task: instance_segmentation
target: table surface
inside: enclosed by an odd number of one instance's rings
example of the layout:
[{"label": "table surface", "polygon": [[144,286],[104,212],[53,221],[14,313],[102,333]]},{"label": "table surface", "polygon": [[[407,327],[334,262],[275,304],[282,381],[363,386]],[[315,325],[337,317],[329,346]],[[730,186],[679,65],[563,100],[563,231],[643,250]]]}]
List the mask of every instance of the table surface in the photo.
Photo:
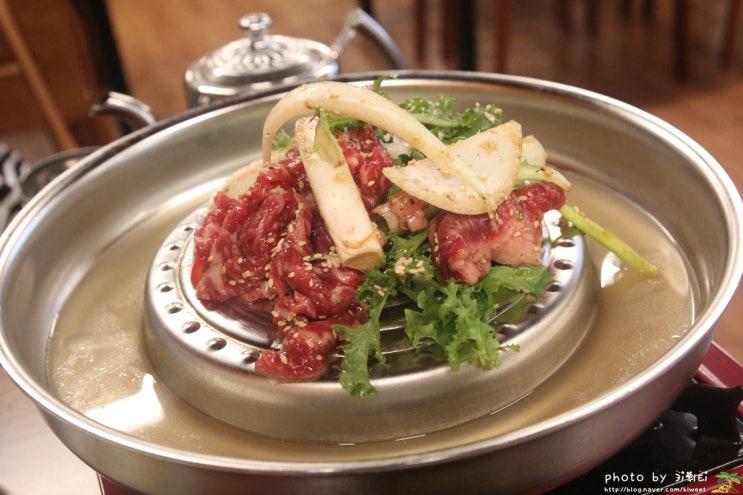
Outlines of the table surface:
[{"label": "table surface", "polygon": [[15,384],[4,371],[0,368],[0,495],[43,495],[56,494],[99,495],[101,491],[96,473],[66,448],[46,424],[36,406]]}]

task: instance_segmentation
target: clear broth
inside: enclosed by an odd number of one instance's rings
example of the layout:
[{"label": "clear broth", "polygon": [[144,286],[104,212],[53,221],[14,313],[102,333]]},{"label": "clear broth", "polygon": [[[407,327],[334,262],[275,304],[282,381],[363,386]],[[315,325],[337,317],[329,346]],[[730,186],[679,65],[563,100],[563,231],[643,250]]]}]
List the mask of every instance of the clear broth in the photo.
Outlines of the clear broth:
[{"label": "clear broth", "polygon": [[71,407],[106,426],[159,445],[196,453],[265,461],[346,461],[384,458],[456,446],[514,432],[569,411],[611,391],[659,359],[690,328],[694,320],[695,282],[682,253],[662,228],[642,210],[611,189],[577,176],[568,200],[610,230],[614,231],[660,268],[662,276],[650,279],[634,272],[618,269],[615,257],[596,244],[589,242],[590,255],[601,283],[596,321],[585,342],[566,364],[546,382],[519,401],[491,415],[451,429],[419,437],[358,445],[318,445],[290,443],[235,429],[196,411],[173,395],[157,377],[148,361],[143,342],[143,288],[150,261],[169,225],[187,214],[188,210],[170,212],[168,218],[158,218],[123,237],[100,260],[59,313],[48,347],[48,378],[53,393]]}]

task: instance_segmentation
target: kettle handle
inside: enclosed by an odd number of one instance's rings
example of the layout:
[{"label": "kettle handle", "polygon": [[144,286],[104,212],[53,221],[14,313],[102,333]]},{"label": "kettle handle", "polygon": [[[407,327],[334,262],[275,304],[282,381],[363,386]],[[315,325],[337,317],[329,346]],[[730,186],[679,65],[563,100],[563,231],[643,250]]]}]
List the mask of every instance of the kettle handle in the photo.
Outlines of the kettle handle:
[{"label": "kettle handle", "polygon": [[105,114],[112,114],[124,120],[133,129],[139,129],[153,124],[158,120],[154,112],[150,106],[143,102],[129,95],[113,91],[110,91],[103,95],[100,100],[93,104],[89,112],[91,116],[95,116]]},{"label": "kettle handle", "polygon": [[399,70],[403,70],[409,68],[399,48],[383,27],[372,17],[360,8],[356,8],[349,13],[346,17],[345,24],[341,32],[333,42],[330,47],[333,53],[335,59],[338,59],[341,53],[359,31],[376,44],[380,52],[386,59],[391,68]]}]

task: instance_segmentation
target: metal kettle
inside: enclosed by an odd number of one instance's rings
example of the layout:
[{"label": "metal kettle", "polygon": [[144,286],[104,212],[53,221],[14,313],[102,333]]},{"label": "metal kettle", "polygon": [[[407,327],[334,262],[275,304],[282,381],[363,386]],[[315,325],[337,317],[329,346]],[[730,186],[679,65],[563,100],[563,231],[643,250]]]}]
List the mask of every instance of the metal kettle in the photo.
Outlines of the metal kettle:
[{"label": "metal kettle", "polygon": [[268,35],[272,22],[267,13],[251,13],[240,18],[239,25],[245,34],[245,38],[234,41],[200,58],[189,67],[185,75],[185,82],[188,105],[194,107],[227,98],[273,87],[326,78],[339,73],[338,59],[348,43],[360,32],[373,41],[391,69],[406,69],[407,65],[398,47],[381,25],[358,7],[350,12],[340,33],[330,46],[311,40],[278,35]]}]

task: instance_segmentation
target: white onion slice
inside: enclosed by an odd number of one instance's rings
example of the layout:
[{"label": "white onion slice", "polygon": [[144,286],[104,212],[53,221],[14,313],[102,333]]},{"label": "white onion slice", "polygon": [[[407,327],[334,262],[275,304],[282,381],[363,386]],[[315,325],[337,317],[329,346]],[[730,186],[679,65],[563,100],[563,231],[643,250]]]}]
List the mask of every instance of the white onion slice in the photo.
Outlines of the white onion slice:
[{"label": "white onion slice", "polygon": [[543,181],[552,182],[565,191],[569,191],[573,186],[564,175],[557,170],[547,165],[547,154],[545,149],[536,137],[530,135],[523,138],[522,143],[522,159],[526,161],[526,165],[522,163],[519,170],[518,181]]},{"label": "white onion slice", "polygon": [[442,170],[459,178],[461,182],[473,191],[474,200],[481,204],[480,211],[493,211],[498,203],[495,198],[491,198],[482,180],[464,163],[450,152],[449,148],[413,116],[390,100],[368,89],[347,83],[331,81],[321,81],[302,85],[289,92],[279,100],[268,115],[264,123],[262,147],[264,161],[270,160],[271,145],[274,137],[281,127],[294,118],[313,112],[320,108],[346,116],[355,118],[402,138],[432,161]]},{"label": "white onion slice", "polygon": [[[486,188],[490,198],[498,204],[510,194],[518,176],[522,146],[521,126],[513,120],[454,143],[449,146],[450,152],[468,165]],[[405,167],[390,167],[383,169],[383,174],[395,184],[408,193],[438,208],[460,214],[478,214],[488,212],[472,189],[462,182],[458,177],[441,170],[435,162],[427,158],[410,163]]]},{"label": "white onion slice", "polygon": [[317,119],[302,118],[298,120],[295,127],[295,142],[301,155],[306,175],[316,201],[320,214],[335,245],[337,254],[342,265],[364,271],[372,269],[382,263],[384,256],[381,236],[376,227],[371,221],[349,167],[341,152],[332,163],[315,151],[314,147],[317,124]]},{"label": "white onion slice", "polygon": [[262,159],[257,159],[233,173],[226,179],[220,190],[222,192],[235,199],[250,189],[256,181],[259,174],[262,169],[264,164]]}]

